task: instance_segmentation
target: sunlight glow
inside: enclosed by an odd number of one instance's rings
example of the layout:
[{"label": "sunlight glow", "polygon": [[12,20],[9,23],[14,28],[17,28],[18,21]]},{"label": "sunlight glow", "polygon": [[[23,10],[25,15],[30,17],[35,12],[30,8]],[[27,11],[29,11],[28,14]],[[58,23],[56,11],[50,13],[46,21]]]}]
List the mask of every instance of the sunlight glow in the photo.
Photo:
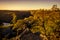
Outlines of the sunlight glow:
[{"label": "sunlight glow", "polygon": [[51,8],[53,4],[55,4],[59,5],[58,7],[60,7],[60,6],[59,3],[57,2],[49,2],[51,3],[47,2],[0,2],[0,10],[29,10],[42,9],[50,9]]}]

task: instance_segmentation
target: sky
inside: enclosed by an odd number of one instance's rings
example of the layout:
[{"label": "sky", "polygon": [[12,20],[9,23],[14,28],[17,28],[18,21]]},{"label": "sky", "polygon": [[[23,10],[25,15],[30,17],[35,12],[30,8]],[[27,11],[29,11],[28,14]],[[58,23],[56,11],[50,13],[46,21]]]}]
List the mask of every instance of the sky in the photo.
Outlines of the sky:
[{"label": "sky", "polygon": [[60,7],[60,0],[0,0],[0,10],[30,10],[43,9],[50,9],[55,3],[58,7],[59,9]]}]

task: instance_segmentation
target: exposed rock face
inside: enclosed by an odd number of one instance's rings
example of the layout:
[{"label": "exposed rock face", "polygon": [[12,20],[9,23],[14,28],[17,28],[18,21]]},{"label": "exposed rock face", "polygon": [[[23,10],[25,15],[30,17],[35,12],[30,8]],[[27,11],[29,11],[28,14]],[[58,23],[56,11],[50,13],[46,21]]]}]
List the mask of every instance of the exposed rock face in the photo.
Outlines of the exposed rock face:
[{"label": "exposed rock face", "polygon": [[22,40],[43,40],[37,35],[32,34],[34,33],[28,33],[24,35],[23,35],[21,39]]},{"label": "exposed rock face", "polygon": [[[18,37],[19,35],[17,36],[17,34],[16,34],[17,32],[12,30],[11,28],[7,28],[4,32],[2,32],[2,35],[0,36],[1,38],[6,38],[6,40],[8,39],[8,40],[14,40],[14,39],[17,40],[16,37],[18,38],[18,40],[42,40],[42,39],[37,32],[36,34],[32,33],[30,30],[29,31],[25,31],[25,33],[20,38]],[[5,39],[4,39],[5,40]]]}]

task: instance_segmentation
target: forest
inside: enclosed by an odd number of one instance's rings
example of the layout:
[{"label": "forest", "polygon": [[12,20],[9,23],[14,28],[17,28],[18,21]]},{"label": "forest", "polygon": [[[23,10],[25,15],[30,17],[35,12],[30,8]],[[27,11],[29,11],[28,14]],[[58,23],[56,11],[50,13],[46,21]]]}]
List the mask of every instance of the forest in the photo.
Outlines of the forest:
[{"label": "forest", "polygon": [[[2,12],[0,9],[0,40],[60,40],[60,9],[56,7],[58,6],[54,5],[53,5],[52,9],[47,10],[47,9],[31,10],[25,11],[16,11],[18,12],[14,11],[4,11],[4,13],[2,9]],[[6,25],[4,27],[4,22]],[[8,17],[8,15],[9,15],[9,16]],[[7,20],[7,21],[6,22],[6,20]],[[9,23],[10,24],[8,24],[8,23]],[[7,23],[7,24],[6,24],[6,23]]]}]

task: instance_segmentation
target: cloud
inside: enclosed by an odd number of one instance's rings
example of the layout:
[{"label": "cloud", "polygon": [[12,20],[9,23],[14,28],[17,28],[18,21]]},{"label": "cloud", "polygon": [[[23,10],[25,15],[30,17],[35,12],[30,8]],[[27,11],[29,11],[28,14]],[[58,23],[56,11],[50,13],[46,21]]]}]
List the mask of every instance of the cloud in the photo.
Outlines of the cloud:
[{"label": "cloud", "polygon": [[0,2],[4,2],[9,1],[9,2],[20,1],[41,1],[46,2],[47,1],[52,2],[53,1],[60,2],[60,0],[0,0]]}]

